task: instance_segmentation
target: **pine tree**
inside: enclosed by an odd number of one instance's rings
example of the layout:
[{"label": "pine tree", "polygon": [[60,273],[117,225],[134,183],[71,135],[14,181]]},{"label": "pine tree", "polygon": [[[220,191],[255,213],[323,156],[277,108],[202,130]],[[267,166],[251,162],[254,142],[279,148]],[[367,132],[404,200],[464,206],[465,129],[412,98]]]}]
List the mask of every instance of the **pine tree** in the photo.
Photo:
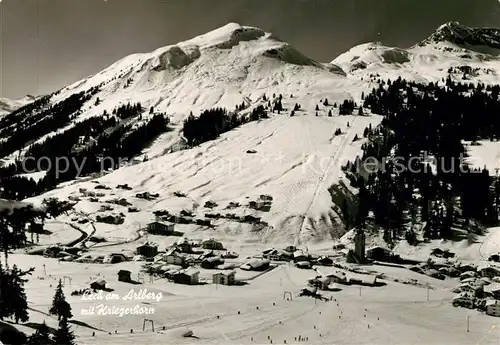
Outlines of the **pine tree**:
[{"label": "pine tree", "polygon": [[317,104],[315,110],[318,111],[319,111],[319,106]]},{"label": "pine tree", "polygon": [[13,316],[17,324],[20,321],[25,322],[29,320],[27,299],[24,287],[24,283],[28,280],[23,279],[21,270],[18,269],[16,265],[14,265],[11,274],[11,288],[8,297],[13,307]]},{"label": "pine tree", "polygon": [[62,280],[60,279],[55,293],[52,306],[49,311],[50,314],[58,317],[58,320],[61,320],[63,318],[70,318],[73,316],[71,312],[71,306],[66,302],[63,290],[62,289]]},{"label": "pine tree", "polygon": [[28,345],[50,345],[54,343],[50,338],[50,330],[49,328],[44,321],[41,326],[37,329],[35,333],[30,336],[28,340]]},{"label": "pine tree", "polygon": [[327,99],[326,97],[323,103],[324,106],[328,106],[329,104],[328,100]]},{"label": "pine tree", "polygon": [[75,343],[74,341],[75,337],[69,325],[66,317],[62,317],[59,322],[59,327],[55,332],[54,337],[53,339],[56,344],[61,345],[74,345]]}]

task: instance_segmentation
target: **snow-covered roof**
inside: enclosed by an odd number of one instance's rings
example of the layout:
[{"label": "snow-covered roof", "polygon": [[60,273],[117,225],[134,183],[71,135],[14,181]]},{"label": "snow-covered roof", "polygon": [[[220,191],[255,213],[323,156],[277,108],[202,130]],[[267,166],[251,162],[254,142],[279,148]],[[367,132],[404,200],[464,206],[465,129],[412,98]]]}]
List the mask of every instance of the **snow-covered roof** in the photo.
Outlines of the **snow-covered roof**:
[{"label": "snow-covered roof", "polygon": [[200,273],[200,271],[193,267],[188,267],[190,268],[187,268],[179,272],[190,276],[195,275]]},{"label": "snow-covered roof", "polygon": [[103,286],[107,283],[106,282],[104,279],[98,279],[94,280],[91,284],[97,284]]},{"label": "snow-covered roof", "polygon": [[233,270],[231,271],[223,271],[215,273],[214,275],[218,275],[229,276],[237,274],[235,273],[237,272]]}]

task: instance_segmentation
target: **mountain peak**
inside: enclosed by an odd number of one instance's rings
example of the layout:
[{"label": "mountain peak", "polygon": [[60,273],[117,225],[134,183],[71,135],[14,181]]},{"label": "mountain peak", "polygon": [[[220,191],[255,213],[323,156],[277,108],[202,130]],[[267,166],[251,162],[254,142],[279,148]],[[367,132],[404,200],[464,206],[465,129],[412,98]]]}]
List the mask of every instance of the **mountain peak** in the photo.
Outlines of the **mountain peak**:
[{"label": "mountain peak", "polygon": [[461,24],[456,21],[450,21],[440,26],[425,40],[420,43],[422,45],[439,42],[447,42],[461,46],[467,45],[472,46],[487,46],[491,48],[500,48],[500,30],[496,28],[480,27],[471,27]]}]

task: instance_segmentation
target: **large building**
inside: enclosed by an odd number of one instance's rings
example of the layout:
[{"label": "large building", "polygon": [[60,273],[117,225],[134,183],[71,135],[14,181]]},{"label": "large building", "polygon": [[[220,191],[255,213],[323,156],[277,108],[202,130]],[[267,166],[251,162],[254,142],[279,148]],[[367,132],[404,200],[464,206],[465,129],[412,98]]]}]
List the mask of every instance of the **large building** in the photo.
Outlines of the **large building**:
[{"label": "large building", "polygon": [[170,223],[166,223],[157,221],[156,221],[149,223],[147,226],[147,231],[152,234],[161,235],[172,235],[174,232],[174,224]]}]

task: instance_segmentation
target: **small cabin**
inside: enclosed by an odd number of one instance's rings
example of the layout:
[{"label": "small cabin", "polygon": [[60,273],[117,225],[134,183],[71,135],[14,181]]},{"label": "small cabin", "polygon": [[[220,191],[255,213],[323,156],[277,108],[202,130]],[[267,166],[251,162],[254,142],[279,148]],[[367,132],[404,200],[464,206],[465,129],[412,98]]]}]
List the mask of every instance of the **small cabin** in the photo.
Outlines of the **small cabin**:
[{"label": "small cabin", "polygon": [[132,281],[131,276],[131,272],[127,270],[120,270],[118,273],[118,281],[130,283]]}]

